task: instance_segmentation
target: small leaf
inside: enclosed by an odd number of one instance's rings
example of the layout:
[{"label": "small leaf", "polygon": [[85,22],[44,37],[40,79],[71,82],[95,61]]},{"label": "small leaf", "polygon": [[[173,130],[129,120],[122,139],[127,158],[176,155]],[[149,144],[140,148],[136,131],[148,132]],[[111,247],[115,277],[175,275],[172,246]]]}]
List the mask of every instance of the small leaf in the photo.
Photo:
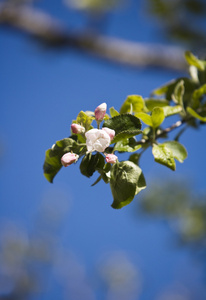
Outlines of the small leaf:
[{"label": "small leaf", "polygon": [[203,122],[206,122],[206,117],[203,117],[196,113],[191,107],[187,107],[187,112],[192,116],[198,119]]},{"label": "small leaf", "polygon": [[144,105],[145,107],[144,101],[142,97],[138,95],[129,95],[125,101],[124,102],[120,110],[120,114],[127,113],[132,113],[139,112],[144,110]]},{"label": "small leaf", "polygon": [[155,128],[159,127],[161,125],[165,118],[164,113],[164,112],[163,108],[159,107],[155,107],[152,111],[151,117],[152,123],[152,127]]},{"label": "small leaf", "polygon": [[185,53],[185,57],[189,65],[192,65],[196,67],[201,71],[204,71],[206,66],[204,61],[200,60],[196,57],[189,51],[186,51]]},{"label": "small leaf", "polygon": [[183,97],[185,89],[184,86],[184,81],[182,80],[180,80],[175,87],[174,92],[172,96],[173,101],[177,104],[181,105],[183,108]]},{"label": "small leaf", "polygon": [[153,98],[155,99],[149,98],[151,99],[147,99],[145,100],[145,104],[148,110],[151,111],[154,109],[152,108],[159,107],[164,107],[169,105],[169,101],[162,99],[157,99]]},{"label": "small leaf", "polygon": [[168,141],[161,145],[164,145],[172,151],[173,157],[179,161],[179,162],[183,162],[187,157],[187,152],[184,146],[178,142],[176,141]]},{"label": "small leaf", "polygon": [[141,145],[138,144],[138,142],[136,142],[135,138],[132,137],[132,138],[121,140],[122,141],[117,142],[114,148],[115,151],[122,152],[132,152],[136,151],[141,148]]},{"label": "small leaf", "polygon": [[175,114],[177,114],[181,112],[182,112],[182,106],[178,105],[174,106],[167,106],[163,107],[163,109],[165,117],[171,116]]},{"label": "small leaf", "polygon": [[105,183],[108,183],[110,180],[110,176],[111,178],[110,172],[112,165],[110,163],[106,163],[103,168],[104,169],[98,169],[98,171],[101,175],[101,176]]},{"label": "small leaf", "polygon": [[[171,82],[168,83],[152,91],[152,95],[162,96],[162,95],[166,94],[166,91],[167,93],[169,87],[171,83]],[[173,81],[172,82],[173,84]]]},{"label": "small leaf", "polygon": [[152,92],[155,95],[161,96],[159,95],[164,95],[165,99],[169,101],[172,99],[172,96],[174,93],[175,88],[180,81],[183,81],[185,90],[183,98],[184,98],[184,101],[182,102],[186,103],[191,100],[191,95],[193,92],[198,86],[198,84],[189,78],[185,77],[182,77],[171,81],[164,86]]},{"label": "small leaf", "polygon": [[89,153],[84,156],[81,162],[80,166],[80,170],[83,175],[87,177],[91,177],[95,171],[99,169],[103,169],[105,161],[104,162],[104,157],[98,152],[95,154],[93,154]]},{"label": "small leaf", "polygon": [[172,151],[173,150],[171,150],[163,144],[158,144],[160,145],[153,145],[152,152],[156,162],[157,162],[164,165],[173,170],[177,169],[176,168],[176,166]]},{"label": "small leaf", "polygon": [[115,143],[123,139],[132,137],[141,133],[141,123],[139,119],[134,116],[130,114],[121,114],[123,115],[116,116],[105,121],[103,125],[103,127],[107,127],[111,129],[115,130],[115,136],[113,140],[112,139],[112,143]]},{"label": "small leaf", "polygon": [[202,86],[194,91],[192,95],[192,107],[194,108],[198,108],[199,104],[200,104],[200,100],[206,93],[206,84],[203,84]]},{"label": "small leaf", "polygon": [[151,116],[145,113],[141,112],[135,114],[135,116],[142,120],[145,124],[151,127],[156,128],[164,121],[165,115],[164,117],[164,112],[162,107],[154,107],[152,111]]},{"label": "small leaf", "polygon": [[45,178],[51,183],[53,182],[53,179],[60,169],[61,169],[62,165],[60,160],[58,156],[50,156],[50,154],[52,150],[50,149],[49,148],[46,152],[44,166],[43,165],[44,174]]},{"label": "small leaf", "polygon": [[91,186],[95,186],[97,183],[101,181],[102,177],[101,174]]},{"label": "small leaf", "polygon": [[135,116],[142,120],[142,122],[151,127],[153,126],[152,120],[150,115],[147,114],[143,112],[138,112],[140,113],[136,113]]},{"label": "small leaf", "polygon": [[113,200],[112,207],[118,209],[128,204],[133,200],[134,196],[140,192],[140,191],[146,187],[146,184],[142,171],[137,165],[130,161],[122,161],[122,162],[114,164],[111,170],[111,176],[110,185],[113,196]]},{"label": "small leaf", "polygon": [[73,121],[73,123],[75,122],[83,126],[85,129],[87,131],[93,128],[91,125],[92,121],[95,119],[92,115],[91,117],[91,112],[86,112],[80,111],[80,112],[77,117],[76,121]]},{"label": "small leaf", "polygon": [[119,112],[118,111],[113,108],[115,107],[112,107],[108,110],[110,110],[110,113],[111,117],[114,117],[119,115]]},{"label": "small leaf", "polygon": [[128,139],[133,137],[137,135],[142,133],[142,131],[137,129],[135,130],[131,130],[123,131],[120,133],[116,135],[115,136],[113,140],[112,139],[112,143],[116,143],[122,140]]}]

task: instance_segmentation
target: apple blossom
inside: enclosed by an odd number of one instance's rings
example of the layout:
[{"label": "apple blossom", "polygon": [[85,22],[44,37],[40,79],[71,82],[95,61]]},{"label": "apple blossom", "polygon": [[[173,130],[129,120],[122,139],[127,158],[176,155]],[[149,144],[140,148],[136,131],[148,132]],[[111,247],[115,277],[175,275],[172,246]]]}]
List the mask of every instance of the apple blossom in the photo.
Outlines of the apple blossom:
[{"label": "apple blossom", "polygon": [[110,136],[110,140],[112,141],[115,135],[115,131],[109,128],[105,127],[103,127],[102,130],[103,130]]},{"label": "apple blossom", "polygon": [[79,157],[80,156],[74,153],[69,152],[65,154],[61,157],[61,162],[64,167],[66,167],[77,161]]},{"label": "apple blossom", "polygon": [[71,126],[71,129],[74,134],[84,133],[85,132],[85,128],[82,126],[78,124],[73,123]]},{"label": "apple blossom", "polygon": [[105,130],[99,129],[92,129],[88,131],[87,131],[85,135],[86,137],[86,144],[88,152],[96,151],[101,152],[102,152],[110,145],[111,139],[109,135]]},{"label": "apple blossom", "polygon": [[107,163],[111,163],[112,164],[116,163],[116,162],[118,158],[116,155],[112,154],[108,154],[107,153],[106,158]]},{"label": "apple blossom", "polygon": [[95,113],[95,117],[96,121],[101,121],[103,120],[106,113],[107,108],[107,104],[105,103],[100,104],[95,110],[94,113]]}]

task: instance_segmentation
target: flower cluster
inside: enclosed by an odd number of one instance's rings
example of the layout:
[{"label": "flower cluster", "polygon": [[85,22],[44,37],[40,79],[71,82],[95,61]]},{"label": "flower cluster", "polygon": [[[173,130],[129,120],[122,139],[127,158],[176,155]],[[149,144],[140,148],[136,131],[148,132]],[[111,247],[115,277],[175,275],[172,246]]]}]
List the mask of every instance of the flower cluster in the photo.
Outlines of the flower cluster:
[{"label": "flower cluster", "polygon": [[[104,152],[106,148],[110,145],[115,135],[115,131],[109,128],[105,127],[101,129],[99,129],[95,128],[88,130],[85,134],[85,129],[82,125],[74,123],[71,126],[71,130],[73,134],[83,134],[86,139],[87,154],[88,153],[90,153],[94,151],[100,152]],[[107,105],[106,103],[103,103],[97,107],[94,112],[96,122],[97,122],[99,128],[100,123],[102,122],[104,118],[106,113]],[[68,152],[62,156],[61,161],[62,165],[66,167],[77,161],[79,157],[80,156],[74,153]],[[113,164],[117,161],[117,156],[113,154],[105,154],[106,158],[106,162]]]}]

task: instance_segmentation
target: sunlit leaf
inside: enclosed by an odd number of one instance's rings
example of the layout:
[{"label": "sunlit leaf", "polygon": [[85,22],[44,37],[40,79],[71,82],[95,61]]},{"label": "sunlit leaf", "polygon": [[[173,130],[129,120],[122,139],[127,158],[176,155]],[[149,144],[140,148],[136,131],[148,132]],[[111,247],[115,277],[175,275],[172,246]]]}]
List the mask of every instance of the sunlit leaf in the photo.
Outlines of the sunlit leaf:
[{"label": "sunlit leaf", "polygon": [[138,112],[140,113],[136,113],[135,116],[139,118],[140,120],[141,118],[141,121],[147,125],[152,127],[153,125],[152,121],[151,116],[146,113],[142,112]]},{"label": "sunlit leaf", "polygon": [[176,141],[167,141],[169,142],[164,142],[164,144],[162,145],[164,145],[172,151],[173,157],[179,161],[179,162],[183,162],[187,157],[187,151],[183,145]]},{"label": "sunlit leaf", "polygon": [[206,117],[203,117],[196,113],[191,107],[187,107],[187,112],[192,116],[198,119],[203,122],[206,122]]},{"label": "sunlit leaf", "polygon": [[177,114],[183,111],[181,110],[183,109],[182,106],[178,105],[174,106],[167,106],[163,107],[163,109],[165,117],[171,116],[175,114]]},{"label": "sunlit leaf", "polygon": [[155,99],[149,98],[151,99],[146,99],[145,102],[145,104],[148,110],[151,111],[153,110],[153,108],[157,107],[161,107],[168,106],[169,105],[169,101],[162,99]]},{"label": "sunlit leaf", "polygon": [[177,104],[181,105],[183,108],[183,97],[185,89],[184,86],[184,81],[182,80],[180,80],[175,87],[174,92],[172,96],[173,101]]},{"label": "sunlit leaf", "polygon": [[86,112],[80,111],[80,112],[77,117],[75,121],[72,122],[75,122],[81,125],[85,128],[86,131],[89,131],[87,130],[94,128],[91,125],[92,121],[95,119],[92,115],[91,117],[91,112]]},{"label": "sunlit leaf", "polygon": [[145,106],[144,101],[142,97],[138,95],[129,95],[125,101],[124,102],[120,110],[120,114],[127,113],[134,113],[138,112],[143,111],[144,107]]},{"label": "sunlit leaf", "polygon": [[113,108],[115,107],[112,107],[108,110],[110,110],[110,113],[111,117],[114,117],[119,115],[119,112],[118,111]]},{"label": "sunlit leaf", "polygon": [[206,66],[205,62],[201,60],[200,60],[189,51],[186,51],[185,53],[185,57],[188,63],[188,64],[192,65],[196,67],[201,71],[204,71]]},{"label": "sunlit leaf", "polygon": [[202,86],[194,91],[192,95],[192,104],[193,108],[197,108],[198,107],[200,103],[200,99],[205,95],[206,95],[206,84],[203,84]]},{"label": "sunlit leaf", "polygon": [[129,138],[122,140],[116,143],[115,147],[114,148],[115,151],[124,152],[132,152],[136,151],[141,148],[141,145],[138,145],[138,142],[133,138],[131,138],[127,139]]},{"label": "sunlit leaf", "polygon": [[153,145],[152,151],[155,161],[161,164],[166,166],[171,169],[174,170],[176,169],[176,166],[172,150],[165,145],[163,144],[159,144],[157,145]]},{"label": "sunlit leaf", "polygon": [[159,127],[161,125],[165,118],[164,113],[164,112],[163,108],[159,107],[155,107],[152,111],[151,117],[152,123],[152,127],[155,128]]}]

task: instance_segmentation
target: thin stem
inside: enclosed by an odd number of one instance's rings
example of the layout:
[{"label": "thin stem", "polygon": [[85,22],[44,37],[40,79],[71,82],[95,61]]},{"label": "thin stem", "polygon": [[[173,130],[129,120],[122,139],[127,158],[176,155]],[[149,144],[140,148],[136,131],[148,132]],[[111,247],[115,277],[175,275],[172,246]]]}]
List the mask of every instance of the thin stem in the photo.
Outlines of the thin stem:
[{"label": "thin stem", "polygon": [[184,123],[185,123],[185,120],[181,120],[177,121],[177,122],[173,124],[169,127],[163,130],[158,134],[156,135],[156,139],[161,137],[165,135],[165,134],[170,132],[175,129],[179,127]]},{"label": "thin stem", "polygon": [[[160,131],[160,133],[159,133],[155,136],[154,137],[155,132],[153,129],[152,142],[153,142],[157,139],[165,135],[165,134],[170,132],[179,127],[187,121],[184,119],[182,120],[180,120],[173,124],[169,127]],[[151,143],[151,139],[142,139],[136,143],[138,144],[136,145],[142,145],[146,144]]]}]

